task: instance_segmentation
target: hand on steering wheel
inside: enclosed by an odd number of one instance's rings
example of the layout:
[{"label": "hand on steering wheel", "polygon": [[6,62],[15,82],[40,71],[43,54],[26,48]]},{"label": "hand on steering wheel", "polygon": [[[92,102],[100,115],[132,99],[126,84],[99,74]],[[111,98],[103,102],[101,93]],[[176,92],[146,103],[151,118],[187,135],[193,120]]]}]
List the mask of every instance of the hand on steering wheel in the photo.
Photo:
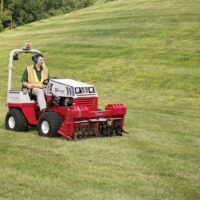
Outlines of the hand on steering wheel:
[{"label": "hand on steering wheel", "polygon": [[45,84],[45,86],[49,83],[50,79],[49,79],[50,78],[46,79],[42,82],[44,86]]}]

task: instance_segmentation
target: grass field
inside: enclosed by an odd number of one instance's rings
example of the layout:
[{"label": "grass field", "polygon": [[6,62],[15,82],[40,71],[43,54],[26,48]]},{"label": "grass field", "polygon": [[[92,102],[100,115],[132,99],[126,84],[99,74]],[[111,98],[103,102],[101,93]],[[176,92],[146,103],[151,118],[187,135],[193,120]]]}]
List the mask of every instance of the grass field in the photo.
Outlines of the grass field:
[{"label": "grass field", "polygon": [[[0,156],[0,199],[65,199],[84,200],[93,199],[176,200],[200,200],[200,11],[200,0],[187,0],[120,0],[112,2],[101,4],[65,15],[44,20],[20,27],[12,31],[6,31],[0,34]],[[34,47],[43,51],[51,75],[71,78],[93,84],[97,87],[101,109],[108,103],[126,103],[128,111],[125,123],[126,129],[131,134],[118,138],[99,138],[83,140],[76,142],[69,142],[62,138],[47,138],[39,137],[36,130],[32,129],[26,133],[13,133],[4,129],[4,119],[6,112],[7,68],[9,52],[13,49],[20,47],[24,41],[31,41]],[[13,81],[13,88],[19,88],[21,75],[26,65],[32,62],[29,56],[25,56],[15,65]]]}]

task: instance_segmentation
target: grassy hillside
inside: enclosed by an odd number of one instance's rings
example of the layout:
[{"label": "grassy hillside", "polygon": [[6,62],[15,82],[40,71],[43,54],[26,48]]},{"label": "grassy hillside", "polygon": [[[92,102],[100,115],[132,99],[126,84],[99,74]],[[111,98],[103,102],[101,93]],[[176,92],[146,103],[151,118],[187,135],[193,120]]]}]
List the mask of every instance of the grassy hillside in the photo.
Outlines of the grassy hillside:
[{"label": "grassy hillside", "polygon": [[[120,0],[92,7],[65,15],[44,20],[20,27],[12,31],[6,31],[0,34],[0,110],[0,199],[125,199],[167,199],[196,200],[200,198],[200,87],[200,0],[187,1],[183,0]],[[4,130],[4,118],[7,110],[6,106],[7,68],[9,52],[13,49],[21,46],[24,41],[31,41],[34,47],[43,51],[51,75],[70,78],[94,84],[98,90],[101,109],[108,103],[126,103],[128,110],[126,121],[126,129],[131,133],[120,138],[101,138],[89,139],[76,142],[69,142],[62,138],[56,138],[52,139],[39,137],[36,130],[32,129],[27,133],[15,133]],[[15,64],[13,84],[14,89],[20,87],[21,75],[26,65],[31,62],[30,57],[26,56]]]}]

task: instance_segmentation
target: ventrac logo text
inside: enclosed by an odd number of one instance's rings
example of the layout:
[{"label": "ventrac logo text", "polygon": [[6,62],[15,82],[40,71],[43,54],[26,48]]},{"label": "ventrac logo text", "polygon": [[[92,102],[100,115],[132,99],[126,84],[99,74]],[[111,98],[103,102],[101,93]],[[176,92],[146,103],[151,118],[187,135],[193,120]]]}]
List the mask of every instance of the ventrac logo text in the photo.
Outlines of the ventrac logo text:
[{"label": "ventrac logo text", "polygon": [[55,88],[55,93],[60,93],[62,94],[66,91],[56,88]]}]

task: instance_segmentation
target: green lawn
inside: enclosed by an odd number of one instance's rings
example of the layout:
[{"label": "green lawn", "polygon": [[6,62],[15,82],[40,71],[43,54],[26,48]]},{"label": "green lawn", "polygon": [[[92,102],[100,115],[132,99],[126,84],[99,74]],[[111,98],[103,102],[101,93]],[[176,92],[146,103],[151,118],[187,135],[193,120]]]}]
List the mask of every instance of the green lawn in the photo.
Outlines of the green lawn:
[{"label": "green lawn", "polygon": [[[173,200],[200,200],[200,11],[200,0],[194,0],[119,0],[103,4],[98,4],[92,7],[61,16],[55,17],[20,27],[12,31],[6,31],[0,34],[0,101],[1,105],[0,126],[0,199],[69,199],[80,200],[96,199]],[[6,112],[7,68],[9,52],[13,49],[20,47],[24,41],[31,41],[34,47],[40,49],[45,55],[46,62],[52,76],[65,77],[83,81],[95,85],[99,93],[100,108],[104,108],[107,103],[126,103],[128,112],[125,123],[126,129],[131,134],[121,137],[88,139],[75,142],[69,142],[62,138],[47,138],[39,137],[35,128],[26,133],[13,133],[4,129],[4,120]],[[26,64],[31,64],[30,56],[24,56],[16,63],[13,72],[13,88],[19,88],[21,76]]]}]

